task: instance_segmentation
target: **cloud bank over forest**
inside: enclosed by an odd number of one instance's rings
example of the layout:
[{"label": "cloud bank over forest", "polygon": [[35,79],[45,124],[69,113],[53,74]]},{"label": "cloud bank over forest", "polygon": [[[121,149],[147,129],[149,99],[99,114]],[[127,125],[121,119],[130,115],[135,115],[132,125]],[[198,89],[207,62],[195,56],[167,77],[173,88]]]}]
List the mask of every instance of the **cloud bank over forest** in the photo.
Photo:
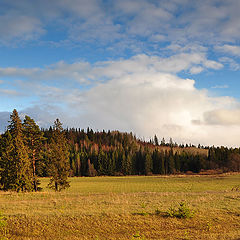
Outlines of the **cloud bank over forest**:
[{"label": "cloud bank over forest", "polygon": [[[42,69],[0,69],[0,75],[11,78],[16,75],[24,79],[13,83],[21,89],[20,93],[27,96],[31,99],[32,95],[38,96],[38,100],[32,103],[32,107],[21,110],[22,115],[28,114],[35,118],[41,126],[48,127],[58,117],[69,127],[92,127],[96,130],[106,129],[126,131],[132,131],[141,137],[151,137],[156,133],[159,137],[172,138],[178,142],[222,145],[220,144],[234,145],[240,132],[239,122],[240,110],[239,103],[234,98],[211,96],[211,92],[205,89],[200,90],[195,87],[195,80],[177,77],[177,73],[183,70],[190,71],[195,67],[219,69],[222,65],[206,58],[205,54],[199,53],[191,53],[189,54],[180,54],[166,58],[160,58],[156,56],[138,55],[126,60],[98,62],[94,64],[83,62],[68,64],[61,62]],[[237,138],[225,139],[226,131]],[[1,120],[6,122],[6,112],[0,116]],[[47,86],[50,82],[54,85],[60,85],[52,87]]]}]

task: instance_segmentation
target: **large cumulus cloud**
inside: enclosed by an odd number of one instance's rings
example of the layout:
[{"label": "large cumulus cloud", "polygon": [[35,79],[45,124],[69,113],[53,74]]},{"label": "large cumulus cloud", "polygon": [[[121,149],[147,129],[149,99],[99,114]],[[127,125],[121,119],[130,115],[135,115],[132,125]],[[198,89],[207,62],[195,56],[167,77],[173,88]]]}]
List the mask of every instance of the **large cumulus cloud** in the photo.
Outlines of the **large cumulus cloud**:
[{"label": "large cumulus cloud", "polygon": [[[26,114],[31,116],[43,127],[51,125],[58,116],[63,122],[65,126],[86,128],[88,125],[96,130],[106,129],[126,131],[132,131],[140,137],[148,138],[156,134],[167,139],[171,137],[178,142],[212,145],[223,145],[234,146],[238,144],[238,137],[240,130],[238,117],[240,109],[238,100],[230,97],[215,97],[209,90],[196,88],[194,79],[182,78],[176,75],[182,71],[189,72],[200,71],[222,68],[221,63],[208,59],[205,53],[195,51],[191,53],[180,53],[167,58],[163,58],[155,56],[139,55],[126,59],[97,62],[92,64],[87,62],[78,62],[70,64],[62,62],[47,66],[43,69],[0,68],[0,77],[6,78],[1,85],[9,80],[19,95],[14,96],[21,102],[24,96],[23,106],[19,109],[22,115]],[[6,113],[2,113],[2,120],[6,122]],[[12,80],[19,76],[20,80]],[[226,138],[226,131],[229,136]],[[2,85],[2,93],[4,89]]]},{"label": "large cumulus cloud", "polygon": [[[205,90],[197,90],[194,85],[194,80],[186,79],[182,79],[172,74],[155,72],[155,73],[128,74],[97,85],[90,90],[79,96],[79,100],[72,104],[73,108],[83,113],[80,119],[84,125],[88,123],[96,128],[100,129],[104,128],[117,129],[136,132],[138,136],[152,137],[155,133],[160,137],[164,137],[168,139],[171,137],[178,142],[186,142],[221,145],[234,145],[238,142],[236,138],[231,135],[237,136],[236,131],[240,134],[240,127],[236,127],[236,117],[234,113],[229,114],[229,108],[237,108],[238,104],[234,99],[227,97],[209,97],[209,93]],[[216,112],[219,108],[223,109],[220,117],[216,118],[218,112]],[[225,137],[226,131],[230,134],[229,138]],[[227,123],[235,123],[235,126],[230,125]]]}]

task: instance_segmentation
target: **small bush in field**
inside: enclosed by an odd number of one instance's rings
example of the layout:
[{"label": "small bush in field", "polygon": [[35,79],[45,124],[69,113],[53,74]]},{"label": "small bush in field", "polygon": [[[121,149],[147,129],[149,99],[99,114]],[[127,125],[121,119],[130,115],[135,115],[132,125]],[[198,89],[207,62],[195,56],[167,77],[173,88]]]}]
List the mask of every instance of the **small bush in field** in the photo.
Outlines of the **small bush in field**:
[{"label": "small bush in field", "polygon": [[167,214],[167,215],[171,217],[184,218],[192,218],[194,215],[194,211],[189,209],[189,208],[185,202],[180,202],[179,205],[180,206],[176,209],[172,207],[168,209]]},{"label": "small bush in field", "polygon": [[142,202],[140,208],[141,206],[141,210],[138,212],[133,214],[138,215],[146,216],[150,214],[149,213],[145,211],[145,209],[147,205],[146,203]]},{"label": "small bush in field", "polygon": [[132,236],[131,240],[145,240],[145,237],[139,234],[141,233],[138,232]]}]

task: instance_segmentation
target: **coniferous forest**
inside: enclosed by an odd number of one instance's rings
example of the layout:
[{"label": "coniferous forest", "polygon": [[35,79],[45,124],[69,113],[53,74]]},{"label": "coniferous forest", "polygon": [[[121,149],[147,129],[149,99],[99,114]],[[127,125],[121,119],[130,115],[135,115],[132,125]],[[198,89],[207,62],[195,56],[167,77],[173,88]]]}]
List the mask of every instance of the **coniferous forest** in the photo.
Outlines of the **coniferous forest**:
[{"label": "coniferous forest", "polygon": [[57,119],[49,129],[41,129],[30,116],[26,116],[22,122],[19,116],[17,110],[13,110],[10,119],[8,128],[0,137],[0,188],[3,190],[28,191],[36,191],[40,190],[39,183],[40,185],[39,177],[50,177],[49,187],[59,191],[69,186],[68,176],[87,176],[91,177],[105,175],[115,176],[132,175],[172,174],[185,173],[206,173],[211,170],[216,172],[240,171],[240,148],[217,147],[195,146],[191,144],[179,145],[171,139],[167,142],[163,137],[160,141],[156,135],[150,141],[145,141],[137,138],[131,133],[122,133],[118,131],[99,131],[95,132],[91,129],[63,129],[61,122]]}]

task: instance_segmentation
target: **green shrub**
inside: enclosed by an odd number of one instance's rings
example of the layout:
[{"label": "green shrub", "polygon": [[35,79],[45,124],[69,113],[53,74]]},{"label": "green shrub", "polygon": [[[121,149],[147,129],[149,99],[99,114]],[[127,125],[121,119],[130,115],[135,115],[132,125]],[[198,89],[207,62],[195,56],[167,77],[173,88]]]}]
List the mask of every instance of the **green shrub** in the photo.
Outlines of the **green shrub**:
[{"label": "green shrub", "polygon": [[140,235],[140,234],[138,231],[135,235],[134,233],[131,240],[145,240],[145,237]]},{"label": "green shrub", "polygon": [[194,211],[189,209],[189,208],[185,202],[180,202],[179,205],[180,206],[176,209],[172,207],[168,209],[167,214],[167,215],[171,217],[184,218],[192,218],[194,215]]},{"label": "green shrub", "polygon": [[145,209],[147,205],[146,203],[142,202],[140,206],[140,208],[141,208],[139,212],[135,213],[135,215],[138,215],[145,216],[149,215],[149,213],[145,211]]}]

